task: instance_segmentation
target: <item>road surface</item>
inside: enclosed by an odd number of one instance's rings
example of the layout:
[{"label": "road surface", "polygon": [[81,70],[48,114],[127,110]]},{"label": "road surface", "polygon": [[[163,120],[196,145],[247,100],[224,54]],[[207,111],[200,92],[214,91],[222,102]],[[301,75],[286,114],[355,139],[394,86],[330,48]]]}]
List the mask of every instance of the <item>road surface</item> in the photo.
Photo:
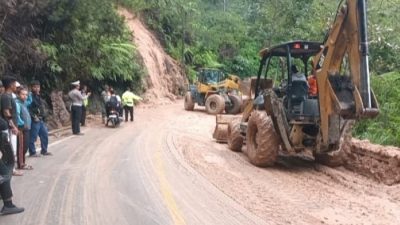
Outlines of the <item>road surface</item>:
[{"label": "road surface", "polygon": [[85,135],[68,137],[52,143],[50,149],[54,156],[28,159],[29,164],[34,166],[34,171],[26,171],[24,177],[13,177],[13,184],[15,195],[15,203],[26,208],[23,214],[0,217],[0,225],[128,225],[164,225],[203,224],[207,225],[296,224],[400,224],[400,192],[398,186],[390,187],[382,185],[342,169],[333,169],[293,159],[286,159],[273,168],[262,169],[251,166],[243,154],[230,152],[225,146],[215,143],[211,137],[215,118],[200,111],[190,112],[183,111],[183,103],[179,101],[174,104],[155,107],[143,107],[136,110],[135,122],[129,122],[116,129],[108,128],[99,125],[84,129]]}]

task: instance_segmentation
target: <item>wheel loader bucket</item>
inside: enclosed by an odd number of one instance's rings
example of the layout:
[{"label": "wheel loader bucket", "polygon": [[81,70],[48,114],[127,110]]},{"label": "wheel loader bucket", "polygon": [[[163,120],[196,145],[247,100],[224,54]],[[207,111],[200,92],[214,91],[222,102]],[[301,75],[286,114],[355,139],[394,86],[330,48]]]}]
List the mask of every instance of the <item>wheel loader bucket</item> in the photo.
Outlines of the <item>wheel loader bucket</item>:
[{"label": "wheel loader bucket", "polygon": [[227,143],[228,139],[228,124],[232,121],[236,119],[240,119],[241,117],[242,116],[228,115],[227,115],[220,114],[216,115],[216,125],[214,130],[213,137],[217,142],[222,143]]}]

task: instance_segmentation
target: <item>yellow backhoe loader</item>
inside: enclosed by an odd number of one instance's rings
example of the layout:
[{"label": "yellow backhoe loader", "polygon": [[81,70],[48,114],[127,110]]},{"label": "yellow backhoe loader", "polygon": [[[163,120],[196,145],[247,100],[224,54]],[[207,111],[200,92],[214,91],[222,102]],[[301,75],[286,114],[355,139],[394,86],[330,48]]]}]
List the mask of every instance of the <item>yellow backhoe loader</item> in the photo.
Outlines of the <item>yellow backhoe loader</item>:
[{"label": "yellow backhoe loader", "polygon": [[194,108],[196,103],[200,106],[205,106],[207,114],[219,114],[225,112],[228,114],[237,114],[241,112],[242,102],[241,95],[239,89],[240,77],[233,75],[225,75],[224,72],[216,69],[203,68],[198,71],[197,81],[196,84],[189,85],[189,89],[185,95],[184,104],[185,110],[192,111]]},{"label": "yellow backhoe loader", "polygon": [[[333,25],[323,43],[303,41],[295,41],[282,44],[267,49],[263,49],[260,53],[261,59],[257,78],[252,80],[251,96],[253,100],[246,107],[242,116],[231,116],[217,115],[216,120],[217,124],[213,136],[218,142],[227,142],[230,149],[234,151],[241,151],[243,143],[246,143],[245,151],[251,163],[257,166],[272,166],[277,159],[278,154],[321,160],[334,159],[332,153],[338,153],[353,121],[364,118],[374,118],[379,114],[378,104],[370,85],[370,77],[368,63],[368,50],[366,6],[365,0],[347,0],[340,7]],[[357,153],[356,157],[369,157],[378,162],[389,171],[397,170],[400,176],[400,157],[391,157],[377,152]],[[296,78],[292,69],[294,65],[302,65],[301,71],[308,76],[309,64],[313,65],[312,70],[316,77],[318,90],[317,96],[309,96],[308,91],[309,85],[306,80]]]}]

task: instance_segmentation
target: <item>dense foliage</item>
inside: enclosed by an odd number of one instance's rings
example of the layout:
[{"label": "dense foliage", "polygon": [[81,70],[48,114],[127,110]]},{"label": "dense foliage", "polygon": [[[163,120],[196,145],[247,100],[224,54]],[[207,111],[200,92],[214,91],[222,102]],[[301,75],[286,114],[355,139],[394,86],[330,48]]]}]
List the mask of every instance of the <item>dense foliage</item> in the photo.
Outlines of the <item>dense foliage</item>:
[{"label": "dense foliage", "polygon": [[[174,57],[183,61],[189,69],[203,66],[214,67],[224,67],[227,71],[238,74],[243,77],[256,74],[258,66],[258,57],[257,52],[263,47],[272,45],[287,41],[299,39],[318,41],[323,41],[326,32],[335,16],[340,0],[333,1],[317,0],[228,0],[139,0],[121,0],[121,2],[144,15],[148,23],[158,34],[163,41],[168,50]],[[400,63],[397,59],[400,55],[400,38],[394,30],[400,30],[400,24],[396,22],[399,18],[400,0],[386,1],[368,1],[369,17],[370,44],[371,52],[370,63],[372,71],[378,74],[400,69]]]},{"label": "dense foliage", "polygon": [[112,1],[104,0],[40,0],[16,1],[0,0],[0,72],[17,74],[20,79],[27,81],[38,78],[47,87],[67,88],[70,81],[79,79],[89,84],[94,88],[99,87],[101,82],[124,82],[129,83],[141,81],[142,69],[135,53],[135,48],[130,41],[131,37],[125,28],[123,21],[117,14]]},{"label": "dense foliage", "polygon": [[400,72],[392,72],[379,76],[374,76],[372,82],[374,90],[380,105],[380,115],[374,120],[368,120],[358,123],[354,131],[354,133],[357,137],[370,140],[375,143],[390,145],[400,146],[400,104],[399,100],[400,92]]}]

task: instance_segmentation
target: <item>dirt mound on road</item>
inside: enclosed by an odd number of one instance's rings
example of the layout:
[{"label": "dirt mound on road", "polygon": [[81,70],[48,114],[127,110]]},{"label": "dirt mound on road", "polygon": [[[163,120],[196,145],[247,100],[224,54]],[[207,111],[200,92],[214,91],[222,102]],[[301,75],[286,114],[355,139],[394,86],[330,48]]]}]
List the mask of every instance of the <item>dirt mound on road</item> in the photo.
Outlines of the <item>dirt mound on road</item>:
[{"label": "dirt mound on road", "polygon": [[344,149],[347,156],[346,163],[345,167],[348,169],[369,177],[373,178],[388,185],[391,185],[400,183],[400,148],[395,147],[391,146],[385,146],[373,144],[366,140],[360,141],[362,140],[353,139],[350,144]]},{"label": "dirt mound on road", "polygon": [[186,76],[181,70],[177,62],[166,53],[154,34],[146,28],[144,24],[134,15],[126,9],[120,7],[118,11],[120,15],[124,17],[128,28],[133,33],[133,42],[134,42],[147,70],[148,74],[145,79],[146,89],[147,89],[144,98],[146,102],[160,104],[167,103],[173,101],[182,94],[188,83]]}]

